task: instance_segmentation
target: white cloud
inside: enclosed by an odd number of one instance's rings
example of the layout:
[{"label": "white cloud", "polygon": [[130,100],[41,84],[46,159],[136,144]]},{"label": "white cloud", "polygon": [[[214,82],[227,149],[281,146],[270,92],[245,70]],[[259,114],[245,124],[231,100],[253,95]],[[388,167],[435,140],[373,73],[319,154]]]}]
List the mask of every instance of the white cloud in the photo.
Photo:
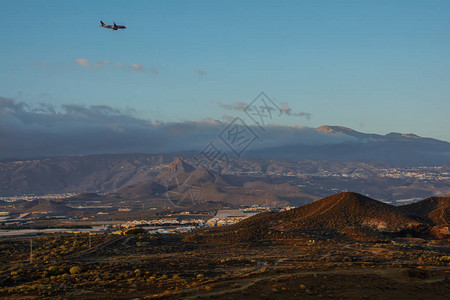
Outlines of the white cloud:
[{"label": "white cloud", "polygon": [[87,59],[81,58],[77,58],[79,59],[75,59],[75,63],[76,63],[82,66],[87,67],[88,67],[89,69],[90,65]]},{"label": "white cloud", "polygon": [[102,61],[98,62],[91,63],[87,60],[89,59],[81,58],[77,58],[79,59],[75,59],[74,62],[81,66],[85,67],[92,70],[98,69],[102,67],[102,66],[110,63],[110,61],[106,59]]},{"label": "white cloud", "polygon": [[[116,62],[116,66],[117,66],[126,71],[130,71],[128,70],[142,72],[147,72],[147,70],[143,65],[138,63],[124,64],[120,62]],[[154,66],[152,66],[149,71],[154,74],[156,75],[159,73],[156,67]]]},{"label": "white cloud", "polygon": [[131,67],[135,70],[141,72],[145,72],[147,71],[145,68],[144,69],[142,64],[132,63],[131,62]]},{"label": "white cloud", "polygon": [[290,116],[304,117],[305,118],[309,121],[311,117],[311,115],[310,113],[302,112],[292,112],[292,108],[286,103],[281,103],[281,105],[280,110],[287,115]]}]

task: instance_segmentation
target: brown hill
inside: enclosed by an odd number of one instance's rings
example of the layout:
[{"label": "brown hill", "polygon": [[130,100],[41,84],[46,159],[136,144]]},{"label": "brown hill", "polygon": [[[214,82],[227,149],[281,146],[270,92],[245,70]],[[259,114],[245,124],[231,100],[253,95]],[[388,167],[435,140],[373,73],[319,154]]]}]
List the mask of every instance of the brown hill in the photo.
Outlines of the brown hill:
[{"label": "brown hill", "polygon": [[433,197],[411,204],[406,205],[398,208],[404,213],[414,217],[418,217],[429,222],[434,225],[449,225],[450,221],[450,197]]},{"label": "brown hill", "polygon": [[75,210],[71,208],[58,201],[47,199],[38,199],[25,203],[21,211],[31,213],[37,213],[65,215],[70,212]]},{"label": "brown hill", "polygon": [[[221,202],[233,205],[248,205],[269,203],[270,204],[282,204],[286,202],[280,197],[271,192],[274,188],[270,185],[254,187],[249,189],[246,185],[229,176],[225,177],[213,171],[200,168],[196,168],[187,163],[180,158],[176,158],[173,162],[169,164],[167,169],[159,174],[151,180],[140,184],[128,186],[117,191],[117,196],[122,198],[135,199],[151,199],[157,197],[167,198],[172,205],[179,206],[194,205],[205,202]],[[296,192],[296,187],[294,192],[281,185],[283,191],[292,194]]]},{"label": "brown hill", "polygon": [[167,171],[171,174],[182,173],[189,173],[195,170],[195,168],[181,159],[180,157],[176,157],[176,158],[173,162],[169,164],[168,169]]},{"label": "brown hill", "polygon": [[118,190],[116,193],[120,198],[139,199],[149,199],[157,197],[167,197],[168,192],[173,191],[172,196],[173,198],[176,194],[178,197],[189,196],[191,188],[207,182],[213,183],[217,181],[223,182],[212,173],[201,169],[197,169],[185,162],[181,158],[177,157],[173,162],[169,164],[166,170],[158,174],[155,178],[136,185],[129,185]]},{"label": "brown hill", "polygon": [[395,207],[372,199],[356,193],[344,192],[317,201],[292,210],[276,213],[262,213],[230,226],[220,227],[209,231],[208,235],[201,231],[197,232],[201,240],[204,236],[208,239],[221,238],[240,240],[256,240],[265,239],[277,234],[289,236],[301,232],[312,232],[327,235],[341,234],[354,236],[363,235],[375,236],[384,233],[418,232],[423,231],[426,226],[401,212]]},{"label": "brown hill", "polygon": [[104,197],[96,193],[81,193],[79,194],[78,194],[68,198],[66,198],[66,201],[98,201],[103,199]]},{"label": "brown hill", "polygon": [[417,222],[397,211],[395,207],[364,196],[356,193],[347,192],[343,192],[320,200],[285,213],[290,220],[283,226],[292,229],[311,229],[309,230],[324,229],[339,230],[351,226],[361,226],[386,231],[397,231],[402,229]]},{"label": "brown hill", "polygon": [[31,194],[41,195],[46,194],[55,194],[69,192],[83,192],[88,191],[111,192],[125,186],[142,182],[156,176],[159,170],[157,167],[173,160],[174,155],[132,154],[124,154],[106,155],[97,155],[62,157],[46,159],[15,161],[0,164],[0,196],[11,196]]},{"label": "brown hill", "polygon": [[166,188],[162,185],[157,182],[152,180],[136,185],[130,185],[123,188],[118,191],[117,194],[120,198],[137,199],[146,199],[156,197],[163,197],[166,192]]},{"label": "brown hill", "polygon": [[187,181],[191,184],[193,184],[196,182],[216,182],[225,183],[221,177],[221,176],[211,171],[207,171],[201,168],[196,168],[191,165],[187,163],[178,156],[173,162],[169,164],[167,169],[156,176],[154,180],[164,185],[168,185],[177,184],[181,184]]}]

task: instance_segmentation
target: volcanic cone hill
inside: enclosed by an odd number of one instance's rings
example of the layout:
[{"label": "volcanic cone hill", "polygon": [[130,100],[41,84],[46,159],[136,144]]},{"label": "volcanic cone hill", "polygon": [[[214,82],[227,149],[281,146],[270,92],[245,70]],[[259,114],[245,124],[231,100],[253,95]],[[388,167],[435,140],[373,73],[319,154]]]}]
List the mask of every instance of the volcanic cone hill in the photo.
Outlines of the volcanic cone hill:
[{"label": "volcanic cone hill", "polygon": [[[210,230],[205,234],[202,230],[197,233],[200,239],[202,235],[220,239],[221,238],[240,240],[254,240],[271,238],[271,235],[282,234],[294,235],[301,232],[312,232],[327,235],[341,234],[353,236],[358,235],[377,235],[384,232],[393,233],[400,233],[406,230],[413,231],[426,225],[404,214],[395,207],[352,192],[343,192],[288,211],[276,213],[262,213],[232,225]],[[193,240],[197,239],[193,234]]]},{"label": "volcanic cone hill", "polygon": [[434,225],[449,225],[450,219],[450,197],[431,197],[418,202],[399,207],[401,211],[408,215],[418,217],[424,220],[428,221]]},{"label": "volcanic cone hill", "polygon": [[151,198],[157,196],[163,197],[166,192],[166,188],[162,185],[157,182],[152,180],[136,185],[131,185],[121,188],[117,193],[120,198],[137,199],[142,199]]},{"label": "volcanic cone hill", "polygon": [[168,165],[167,169],[159,174],[153,179],[140,184],[128,186],[117,191],[118,197],[132,199],[151,199],[157,197],[168,197],[173,205],[193,205],[204,202],[220,202],[235,205],[242,205],[263,204],[266,202],[273,204],[284,204],[286,203],[273,193],[267,192],[271,190],[266,187],[266,191],[260,190],[256,191],[247,189],[241,181],[236,185],[237,179],[231,180],[213,171],[200,168],[196,168],[182,160],[181,158],[176,158],[173,162]]},{"label": "volcanic cone hill", "polygon": [[80,201],[78,200],[87,201],[98,201],[103,199],[104,197],[96,193],[81,193],[67,198],[64,200],[69,201]]},{"label": "volcanic cone hill", "polygon": [[167,170],[162,172],[152,179],[136,185],[131,185],[121,188],[116,192],[121,198],[142,199],[154,198],[155,196],[166,197],[167,192],[180,186],[184,188],[184,192],[188,192],[190,187],[205,182],[215,182],[217,178],[210,172],[201,169],[197,169],[182,160],[181,158],[177,157],[173,162],[168,165]]},{"label": "volcanic cone hill", "polygon": [[195,170],[195,168],[189,164],[185,162],[179,157],[177,157],[170,165],[169,163],[168,170],[167,170],[170,174],[183,173],[189,173]]},{"label": "volcanic cone hill", "polygon": [[432,226],[430,234],[437,238],[442,239],[450,238],[450,197],[431,197],[415,203],[399,207],[400,210],[409,216],[417,219],[418,220],[422,220]]},{"label": "volcanic cone hill", "polygon": [[22,211],[30,213],[39,213],[54,214],[52,215],[59,214],[64,215],[74,210],[61,202],[53,200],[47,199],[36,199],[38,200],[33,200],[28,202],[23,205]]},{"label": "volcanic cone hill", "polygon": [[154,180],[162,184],[169,185],[175,183],[175,177],[180,185],[187,180],[192,184],[199,183],[208,182],[227,185],[228,183],[217,173],[213,171],[202,169],[204,168],[197,168],[187,163],[183,160],[181,158],[177,157],[173,162],[169,164],[167,170],[159,174]]}]

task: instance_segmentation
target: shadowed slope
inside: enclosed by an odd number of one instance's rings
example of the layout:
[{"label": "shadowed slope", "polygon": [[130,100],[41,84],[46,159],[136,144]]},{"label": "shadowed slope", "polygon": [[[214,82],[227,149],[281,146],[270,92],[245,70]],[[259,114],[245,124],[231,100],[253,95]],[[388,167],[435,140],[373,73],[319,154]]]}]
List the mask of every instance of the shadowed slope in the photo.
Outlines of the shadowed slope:
[{"label": "shadowed slope", "polygon": [[399,207],[400,210],[409,215],[418,217],[429,221],[435,225],[449,225],[450,219],[450,197],[431,197],[415,203]]},{"label": "shadowed slope", "polygon": [[326,235],[335,234],[345,234],[350,231],[354,235],[369,233],[376,234],[384,232],[400,232],[404,230],[413,230],[424,225],[402,213],[395,207],[372,199],[356,193],[344,192],[327,197],[310,204],[284,212],[276,213],[263,213],[247,219],[234,225],[221,227],[211,230],[206,233],[199,231],[200,240],[202,235],[209,240],[224,238],[236,240],[258,240],[270,238],[272,234],[286,233],[291,234],[302,232],[311,232],[322,233]]}]

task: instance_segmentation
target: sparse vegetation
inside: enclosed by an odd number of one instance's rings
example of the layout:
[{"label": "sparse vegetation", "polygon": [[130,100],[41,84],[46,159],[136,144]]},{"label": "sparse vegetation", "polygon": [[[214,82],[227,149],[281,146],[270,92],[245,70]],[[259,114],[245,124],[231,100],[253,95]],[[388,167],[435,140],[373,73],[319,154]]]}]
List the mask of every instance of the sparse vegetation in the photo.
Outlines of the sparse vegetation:
[{"label": "sparse vegetation", "polygon": [[[91,236],[91,248],[86,234],[33,237],[33,263],[29,262],[29,237],[5,238],[0,240],[0,297],[23,298],[61,297],[69,291],[81,299],[88,294],[98,298],[126,297],[130,294],[142,296],[177,298],[199,295],[238,298],[249,296],[256,298],[299,298],[307,296],[346,298],[378,297],[385,298],[401,298],[411,292],[418,297],[433,295],[444,298],[450,288],[448,267],[450,263],[448,239],[426,235],[427,239],[377,231],[365,226],[360,220],[336,205],[331,208],[319,202],[314,207],[330,212],[333,216],[322,213],[323,221],[319,217],[318,212],[310,208],[279,213],[264,213],[231,226],[208,229],[186,234],[143,234],[140,227],[136,233],[124,235],[100,234]],[[353,201],[352,211],[362,215],[369,214],[368,209],[376,207]],[[404,215],[392,213],[384,217],[401,222]],[[335,215],[348,218],[344,226],[333,219]],[[381,212],[370,212],[371,216],[379,216]]]},{"label": "sparse vegetation", "polygon": [[144,229],[142,228],[134,228],[129,230],[124,234],[129,235],[140,234],[144,234],[148,232]]}]

